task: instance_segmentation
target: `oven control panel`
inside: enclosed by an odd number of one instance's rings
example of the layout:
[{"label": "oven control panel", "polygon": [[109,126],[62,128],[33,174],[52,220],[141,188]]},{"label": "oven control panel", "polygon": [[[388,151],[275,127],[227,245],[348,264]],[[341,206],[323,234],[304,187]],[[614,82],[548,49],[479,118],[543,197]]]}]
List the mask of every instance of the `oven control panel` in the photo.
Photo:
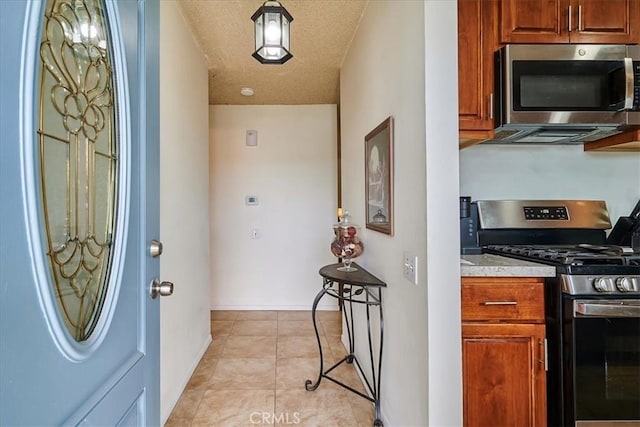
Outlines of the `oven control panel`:
[{"label": "oven control panel", "polygon": [[629,276],[602,276],[580,275],[561,275],[563,293],[573,295],[623,294],[628,295],[640,295],[640,276],[633,275]]},{"label": "oven control panel", "polygon": [[525,219],[528,220],[563,220],[568,221],[569,219],[567,208],[566,206],[551,206],[547,207],[541,206],[526,206],[523,207]]},{"label": "oven control panel", "polygon": [[481,230],[532,229],[575,229],[606,230],[611,228],[611,223],[605,201],[594,200],[477,200],[478,216]]}]

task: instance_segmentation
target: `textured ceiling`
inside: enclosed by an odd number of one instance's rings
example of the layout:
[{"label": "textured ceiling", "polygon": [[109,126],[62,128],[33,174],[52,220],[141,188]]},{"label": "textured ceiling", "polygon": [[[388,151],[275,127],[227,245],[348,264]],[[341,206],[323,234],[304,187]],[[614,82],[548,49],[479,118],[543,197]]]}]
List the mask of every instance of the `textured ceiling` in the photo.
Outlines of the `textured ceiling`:
[{"label": "textured ceiling", "polygon": [[[291,28],[291,51],[294,57],[282,65],[262,64],[252,57],[254,42],[252,14],[262,5],[263,0],[178,0],[183,13],[206,57],[209,71],[209,104],[270,104],[274,105],[325,104],[337,104],[339,100],[339,69],[368,0],[280,0],[282,4],[293,17]],[[255,95],[249,98],[239,94],[242,87],[254,88]]]}]

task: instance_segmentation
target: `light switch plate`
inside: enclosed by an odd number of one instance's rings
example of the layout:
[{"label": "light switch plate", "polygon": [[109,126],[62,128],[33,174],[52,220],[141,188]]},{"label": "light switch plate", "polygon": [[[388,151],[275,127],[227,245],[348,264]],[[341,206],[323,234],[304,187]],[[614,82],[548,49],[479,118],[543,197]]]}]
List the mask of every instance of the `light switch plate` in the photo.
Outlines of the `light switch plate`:
[{"label": "light switch plate", "polygon": [[409,252],[403,252],[403,274],[406,279],[413,283],[417,285],[418,283],[418,273],[417,268],[418,264],[418,260],[417,256]]}]

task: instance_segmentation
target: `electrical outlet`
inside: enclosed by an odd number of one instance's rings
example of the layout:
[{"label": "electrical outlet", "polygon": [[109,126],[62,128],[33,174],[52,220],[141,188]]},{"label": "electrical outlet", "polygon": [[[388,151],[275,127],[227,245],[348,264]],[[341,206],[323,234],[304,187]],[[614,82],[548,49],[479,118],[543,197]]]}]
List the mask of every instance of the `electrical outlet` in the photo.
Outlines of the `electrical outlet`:
[{"label": "electrical outlet", "polygon": [[403,252],[403,273],[405,278],[411,282],[417,285],[418,283],[418,273],[417,268],[418,264],[418,260],[417,256],[408,252]]}]

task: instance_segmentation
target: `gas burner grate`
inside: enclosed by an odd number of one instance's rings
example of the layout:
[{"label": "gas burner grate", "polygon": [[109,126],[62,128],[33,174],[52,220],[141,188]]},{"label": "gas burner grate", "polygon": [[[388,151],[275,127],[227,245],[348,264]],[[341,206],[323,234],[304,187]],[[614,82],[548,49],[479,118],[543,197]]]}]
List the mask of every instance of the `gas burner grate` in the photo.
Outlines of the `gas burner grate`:
[{"label": "gas burner grate", "polygon": [[509,245],[491,245],[486,247],[489,252],[511,256],[533,261],[538,261],[557,265],[572,266],[640,266],[640,255],[623,255],[617,247],[598,246],[588,245],[564,246]]}]

